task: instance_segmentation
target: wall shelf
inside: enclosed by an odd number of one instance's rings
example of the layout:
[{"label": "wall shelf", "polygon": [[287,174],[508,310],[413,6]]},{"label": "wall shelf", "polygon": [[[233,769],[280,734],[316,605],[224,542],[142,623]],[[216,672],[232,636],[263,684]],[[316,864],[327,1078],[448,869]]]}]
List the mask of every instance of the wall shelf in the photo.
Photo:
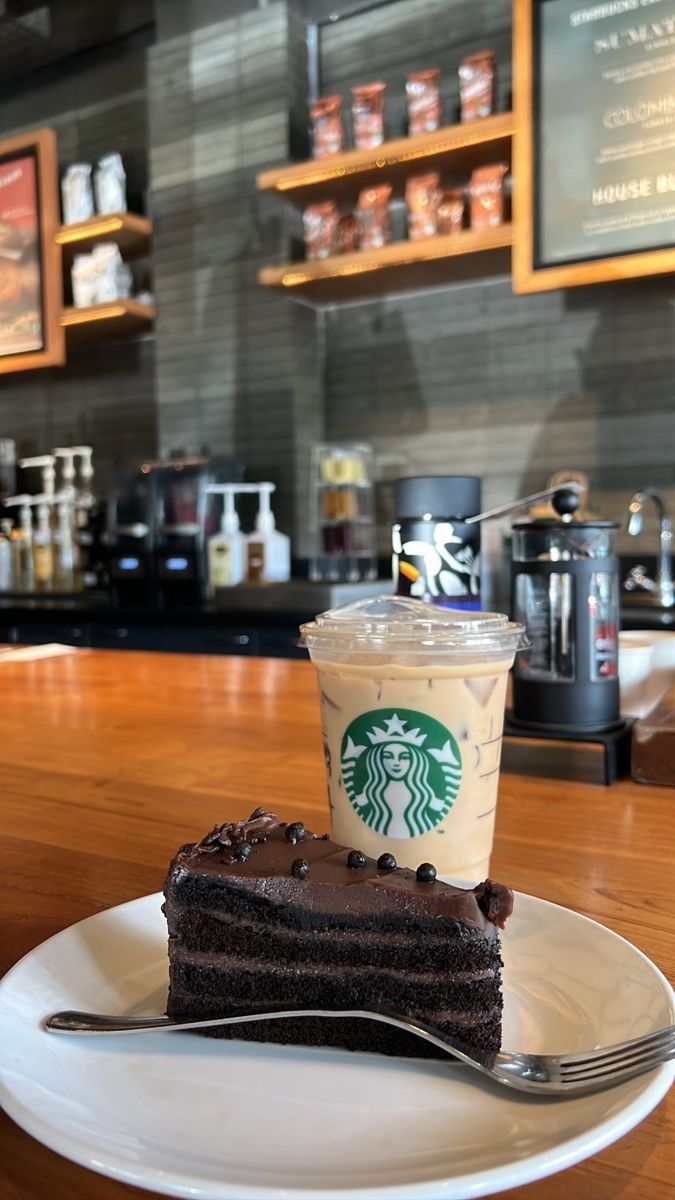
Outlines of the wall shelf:
[{"label": "wall shelf", "polygon": [[476,165],[492,161],[511,161],[511,139],[515,129],[514,115],[508,112],[457,125],[443,127],[431,133],[387,141],[373,150],[350,150],[324,158],[284,166],[263,172],[256,177],[259,190],[274,192],[303,208],[321,193],[340,201],[356,195],[361,188],[379,183],[390,183],[396,188],[417,167],[422,170],[437,166],[451,168],[453,173],[466,179]]},{"label": "wall shelf", "polygon": [[258,273],[258,282],[265,286],[279,289],[292,298],[318,304],[360,300],[394,292],[429,287],[477,278],[490,274],[509,273],[512,225],[504,224],[493,229],[479,230],[468,229],[455,236],[434,236],[418,242],[406,241],[391,243],[380,248],[308,262],[299,262],[264,268]]},{"label": "wall shelf", "polygon": [[61,315],[61,325],[65,327],[68,345],[117,338],[123,338],[150,331],[156,315],[155,306],[128,299],[122,299],[115,301],[82,308],[70,307],[64,308]]},{"label": "wall shelf", "polygon": [[64,259],[70,262],[76,254],[89,253],[97,242],[113,242],[117,244],[125,260],[141,257],[149,254],[152,234],[152,223],[148,218],[135,213],[122,212],[113,214],[97,215],[81,222],[62,226],[56,232],[55,239],[58,245],[62,248]]}]

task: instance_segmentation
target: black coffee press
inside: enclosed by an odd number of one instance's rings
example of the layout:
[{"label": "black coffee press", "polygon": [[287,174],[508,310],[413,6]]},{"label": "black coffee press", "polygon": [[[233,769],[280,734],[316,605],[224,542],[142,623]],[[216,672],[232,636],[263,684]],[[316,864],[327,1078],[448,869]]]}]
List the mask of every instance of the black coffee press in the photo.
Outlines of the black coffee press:
[{"label": "black coffee press", "polygon": [[514,619],[525,624],[531,646],[516,656],[513,685],[513,721],[552,734],[558,731],[588,733],[604,731],[619,726],[618,636],[619,624],[619,575],[615,547],[617,524],[602,520],[574,520],[580,497],[575,490],[560,488],[550,501],[559,517],[517,522],[513,527],[512,584],[512,610]]}]

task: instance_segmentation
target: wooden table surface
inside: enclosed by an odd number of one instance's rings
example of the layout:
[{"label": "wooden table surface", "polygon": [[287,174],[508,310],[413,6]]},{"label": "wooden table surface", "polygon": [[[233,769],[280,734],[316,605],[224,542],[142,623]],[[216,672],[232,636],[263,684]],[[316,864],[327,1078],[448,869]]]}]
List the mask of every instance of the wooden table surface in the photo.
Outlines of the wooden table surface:
[{"label": "wooden table surface", "polygon": [[[0,779],[0,974],[51,934],[99,910],[159,889],[175,847],[202,834],[216,822],[239,817],[262,803],[286,819],[301,818],[320,832],[328,827],[318,713],[311,666],[298,661],[79,650],[65,656],[25,662],[0,661]],[[502,775],[492,875],[518,889],[563,904],[594,918],[625,936],[656,962],[672,981],[675,974],[673,903],[675,875],[675,792],[623,782],[610,788]],[[636,1130],[595,1157],[563,1173],[503,1194],[513,1200],[673,1200],[675,1097],[673,1092]],[[0,1117],[0,1200],[139,1200],[149,1194],[87,1171],[39,1145],[2,1113]]]}]

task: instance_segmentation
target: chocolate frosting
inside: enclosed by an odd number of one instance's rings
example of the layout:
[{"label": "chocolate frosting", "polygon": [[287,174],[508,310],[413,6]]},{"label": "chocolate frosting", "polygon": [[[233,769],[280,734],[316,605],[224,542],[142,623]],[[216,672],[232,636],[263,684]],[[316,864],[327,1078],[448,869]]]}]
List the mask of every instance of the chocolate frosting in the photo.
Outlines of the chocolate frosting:
[{"label": "chocolate frosting", "polygon": [[[349,848],[306,830],[301,842],[291,842],[284,836],[287,826],[274,814],[258,807],[247,820],[217,826],[199,842],[183,846],[172,863],[167,883],[188,875],[204,875],[260,893],[273,902],[299,904],[318,913],[346,910],[355,915],[359,913],[438,916],[454,918],[493,936],[495,926],[502,928],[513,908],[513,892],[504,885],[487,880],[472,889],[461,889],[435,879],[428,882],[418,881],[414,872],[405,868],[386,871],[379,870],[375,859],[365,857],[365,866],[355,868],[348,864]],[[307,861],[308,871],[303,879],[292,873],[292,864],[300,857]],[[252,850],[247,858],[236,857],[235,847],[243,843],[250,845]]]}]

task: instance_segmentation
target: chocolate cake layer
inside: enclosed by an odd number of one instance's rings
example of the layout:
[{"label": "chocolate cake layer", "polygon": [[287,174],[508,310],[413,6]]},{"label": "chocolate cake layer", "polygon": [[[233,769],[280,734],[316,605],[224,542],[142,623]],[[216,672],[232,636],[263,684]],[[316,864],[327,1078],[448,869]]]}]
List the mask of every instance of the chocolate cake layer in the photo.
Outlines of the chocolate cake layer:
[{"label": "chocolate cake layer", "polygon": [[[169,929],[170,983],[168,1014],[198,1016],[277,1006],[341,1009],[383,1007],[423,1018],[470,1044],[497,1049],[501,1038],[500,954],[497,928],[511,912],[512,892],[490,881],[465,891],[405,869],[384,869],[373,860],[304,830],[297,822],[289,827],[261,809],[247,821],[217,827],[200,843],[184,846],[173,859],[165,886],[165,908]],[[410,1055],[436,1053],[409,1035],[364,1021],[303,1018],[210,1030],[210,1035],[363,1049]]]}]

